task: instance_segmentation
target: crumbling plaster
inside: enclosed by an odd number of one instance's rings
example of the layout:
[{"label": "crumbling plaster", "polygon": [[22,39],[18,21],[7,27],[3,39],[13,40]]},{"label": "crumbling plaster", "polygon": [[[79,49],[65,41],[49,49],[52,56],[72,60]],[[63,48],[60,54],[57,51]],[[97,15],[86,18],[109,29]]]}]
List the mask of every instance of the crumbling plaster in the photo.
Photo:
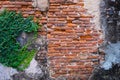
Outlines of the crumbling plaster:
[{"label": "crumbling plaster", "polygon": [[33,7],[37,8],[41,11],[47,11],[49,7],[49,0],[32,0],[33,3],[32,4]]},{"label": "crumbling plaster", "polygon": [[[91,23],[94,25],[90,27],[94,29],[95,28],[101,35],[100,34],[100,39],[104,39],[105,35],[104,31],[101,31],[106,29],[104,29],[106,25],[105,21],[104,17],[105,19],[103,12],[104,14],[104,10],[105,4],[104,0],[84,0],[85,3],[84,6],[87,11],[87,14],[91,15],[94,17],[91,19]],[[102,13],[101,11],[102,9]]]}]

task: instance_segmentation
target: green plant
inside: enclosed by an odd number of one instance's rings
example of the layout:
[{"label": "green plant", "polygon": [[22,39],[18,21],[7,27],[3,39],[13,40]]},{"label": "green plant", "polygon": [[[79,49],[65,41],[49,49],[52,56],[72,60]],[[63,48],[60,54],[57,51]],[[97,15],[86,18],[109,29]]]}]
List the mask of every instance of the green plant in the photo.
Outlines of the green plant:
[{"label": "green plant", "polygon": [[17,13],[14,11],[8,11],[6,10],[1,13],[0,14],[0,63],[1,63],[7,66],[12,66],[10,67],[16,68],[22,70],[27,67],[30,62],[32,59],[36,51],[37,50],[34,50],[28,51],[27,48],[29,44],[26,45],[22,47],[21,48],[20,43],[17,42],[16,39],[20,34],[20,33],[24,31],[25,32],[34,32],[36,36],[37,32],[37,29],[38,31],[39,25],[35,22],[33,21],[33,17],[24,18],[21,13]]}]

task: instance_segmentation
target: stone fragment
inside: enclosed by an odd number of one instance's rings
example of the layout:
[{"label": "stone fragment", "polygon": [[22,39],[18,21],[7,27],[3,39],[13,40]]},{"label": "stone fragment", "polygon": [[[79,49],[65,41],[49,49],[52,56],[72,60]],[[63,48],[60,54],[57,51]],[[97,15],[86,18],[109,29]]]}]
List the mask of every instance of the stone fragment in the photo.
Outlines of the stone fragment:
[{"label": "stone fragment", "polygon": [[6,67],[1,64],[0,65],[0,80],[12,80],[11,77],[13,75],[17,73],[18,73],[17,70],[10,67]]},{"label": "stone fragment", "polygon": [[38,63],[35,59],[33,59],[30,64],[30,65],[25,71],[25,72],[30,78],[34,78],[35,79],[40,80],[43,76],[44,75]]},{"label": "stone fragment", "polygon": [[38,9],[41,11],[47,11],[49,7],[49,1],[47,0],[31,0],[33,1],[33,5],[32,3],[33,7],[39,8]]}]

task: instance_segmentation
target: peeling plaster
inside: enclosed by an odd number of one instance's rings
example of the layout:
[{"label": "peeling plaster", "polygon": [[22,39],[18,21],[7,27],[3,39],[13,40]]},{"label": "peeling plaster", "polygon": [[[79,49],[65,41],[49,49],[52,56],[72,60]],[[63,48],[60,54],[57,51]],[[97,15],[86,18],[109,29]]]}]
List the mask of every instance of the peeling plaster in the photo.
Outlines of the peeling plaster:
[{"label": "peeling plaster", "polygon": [[84,0],[85,4],[85,6],[84,6],[87,10],[88,14],[95,16],[94,17],[91,21],[91,22],[95,24],[95,27],[99,30],[101,30],[100,25],[100,7],[99,7],[101,0]]},{"label": "peeling plaster", "polygon": [[105,20],[103,16],[105,15],[101,14],[101,10],[104,11],[104,8],[105,4],[103,0],[84,0],[84,4],[85,2],[84,7],[87,11],[87,13],[85,14],[91,15],[94,17],[89,21],[94,25],[90,28],[96,29],[94,30],[98,30],[96,31],[100,34],[99,38],[101,39],[104,39],[105,37],[105,33],[104,32],[106,25]]}]

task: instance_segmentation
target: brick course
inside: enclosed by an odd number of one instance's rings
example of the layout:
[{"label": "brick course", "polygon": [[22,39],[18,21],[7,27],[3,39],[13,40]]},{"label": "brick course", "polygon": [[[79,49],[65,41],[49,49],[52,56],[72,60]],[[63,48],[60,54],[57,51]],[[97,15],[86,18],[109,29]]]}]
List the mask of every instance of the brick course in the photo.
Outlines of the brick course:
[{"label": "brick course", "polygon": [[[49,41],[48,48],[48,53],[47,53],[49,65],[50,73],[52,77],[56,78],[60,76],[64,76],[68,77],[68,80],[75,80],[74,77],[80,77],[80,80],[87,80],[92,71],[95,66],[99,64],[99,60],[100,58],[98,54],[93,54],[95,53],[99,50],[98,49],[97,45],[101,43],[102,41],[99,37],[101,36],[100,31],[96,30],[96,26],[92,23],[89,21],[95,17],[91,14],[87,14],[87,10],[84,7],[84,1],[82,0],[50,0],[50,4],[49,11],[48,10],[47,14],[43,14],[37,8],[33,8],[30,1],[26,2],[22,1],[14,1],[12,2],[8,0],[1,0],[0,3],[0,8],[6,8],[9,10],[21,11],[26,18],[29,15],[33,15],[35,16],[34,20],[39,20],[40,24],[46,24],[48,28],[47,31],[48,32],[47,37]],[[40,32],[40,34],[45,34],[44,28],[43,27],[43,31],[39,30]]]}]

